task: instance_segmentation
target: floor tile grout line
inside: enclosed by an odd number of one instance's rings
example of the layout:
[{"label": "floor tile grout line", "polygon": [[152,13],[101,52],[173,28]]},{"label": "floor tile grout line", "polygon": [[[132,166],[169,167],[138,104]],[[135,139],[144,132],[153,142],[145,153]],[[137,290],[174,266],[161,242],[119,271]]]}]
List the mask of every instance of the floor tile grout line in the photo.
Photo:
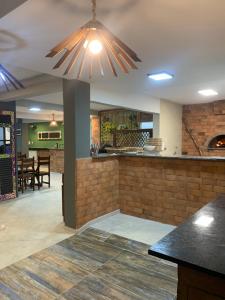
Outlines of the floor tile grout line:
[{"label": "floor tile grout line", "polygon": [[[131,253],[139,255],[143,255],[143,256],[145,255],[139,252],[136,252],[129,249],[118,247],[120,246],[112,245],[114,247],[118,249],[121,249],[122,251],[126,251]],[[111,245],[111,244],[106,242],[107,245]],[[147,255],[147,250],[146,253]]]},{"label": "floor tile grout line", "polygon": [[[141,257],[145,257],[147,254],[146,252],[146,255],[138,252],[131,251],[131,250],[116,246],[113,244],[111,244],[106,241],[112,234],[110,234],[110,236],[104,240],[99,240],[97,239],[93,241],[89,240],[90,244],[92,241],[93,243],[97,241],[98,243],[107,245],[114,249],[118,249],[119,253],[106,260],[106,261],[92,270],[90,271],[84,268],[80,265],[78,266],[87,273],[84,277],[79,280],[78,282],[68,289],[67,289],[61,293],[57,293],[55,300],[67,292],[71,289],[74,288],[80,284],[88,277],[92,277],[101,280],[101,279],[115,287],[117,287],[122,291],[126,291],[133,295],[134,295],[139,298],[141,297],[136,293],[116,283],[110,281],[111,275],[107,278],[102,277],[97,274],[98,270],[103,267],[111,261],[115,261],[122,253],[131,253]],[[73,260],[69,260],[70,262],[75,263],[75,261]],[[37,252],[36,253],[46,250],[48,247],[47,248]],[[62,256],[61,259],[66,260]],[[40,285],[45,288],[47,288],[43,285]],[[76,237],[76,234],[72,235]],[[88,240],[87,237],[86,240]],[[60,243],[55,244],[56,245]]]},{"label": "floor tile grout line", "polygon": [[[104,280],[112,285],[116,286],[121,289],[125,291],[129,291],[127,292],[131,293],[136,296],[143,300],[143,298],[140,298],[140,295],[129,289],[124,287],[123,286],[118,284],[111,281],[110,281],[112,276],[109,276],[109,278],[105,277],[100,276],[102,275],[95,274],[95,277],[101,280]],[[162,288],[160,288],[160,290],[167,292],[168,291]],[[176,300],[176,295],[175,298],[174,300]]]},{"label": "floor tile grout line", "polygon": [[[78,282],[80,283],[77,283],[72,287],[68,289],[69,290],[63,292],[60,296],[63,296],[63,294],[77,286],[77,285],[82,283],[87,277],[93,277],[101,280],[102,279],[108,283],[112,284],[112,285],[117,287],[122,290],[127,291],[133,294],[134,295],[139,297],[138,295],[131,291],[111,282],[105,278],[103,278],[99,276],[96,274],[95,273],[106,264],[115,259],[122,254],[124,250],[121,251],[121,252],[112,258],[108,260],[100,266],[96,268],[95,269],[93,272],[90,272],[88,271],[89,274],[87,275]],[[109,300],[111,299],[109,298],[108,298]]]},{"label": "floor tile grout line", "polygon": [[[80,235],[82,234],[78,235],[80,234],[75,234],[74,236],[80,236],[85,239],[89,241],[90,242],[94,242],[96,241],[107,245],[120,250],[122,251],[126,250],[125,251],[139,255],[143,256],[146,255],[142,253],[137,251],[133,251],[129,249],[118,246],[118,245],[107,242],[108,239],[112,236],[118,236],[120,238],[121,236],[113,234],[109,234],[111,235],[104,240],[101,240],[97,239],[94,241],[87,237],[86,238],[84,234]],[[149,248],[147,247],[151,247],[147,244],[144,244],[144,243],[133,240],[136,242],[141,244],[146,245],[147,249]],[[148,254],[148,250],[146,250],[146,254]],[[129,240],[129,239],[122,237],[123,238],[127,240]],[[69,237],[72,238],[73,236]],[[90,245],[89,247],[91,247]]]},{"label": "floor tile grout line", "polygon": [[[115,286],[122,290],[127,291],[132,294],[138,297],[139,299],[140,297],[140,296],[132,291],[121,286],[111,281],[109,280],[111,279],[103,278],[97,274],[95,274],[95,277],[101,280],[103,280],[109,283],[114,286]],[[103,266],[111,261],[115,260],[118,257],[124,252],[127,250],[122,250],[120,253],[113,258],[104,263]]]},{"label": "floor tile grout line", "polygon": [[[57,293],[57,297],[56,300],[59,296],[63,296],[64,293],[67,293],[65,292],[71,289],[77,285],[83,280],[87,277],[93,274],[91,273],[87,270],[81,268],[81,269],[89,274],[86,275],[74,285],[70,288],[66,290],[61,293]],[[39,282],[35,280],[35,282],[42,287],[42,286],[51,292],[52,290],[46,287],[46,286]],[[26,275],[25,271],[19,268],[18,269],[18,273],[21,273],[21,275],[24,274]],[[55,290],[54,293],[56,293]]]},{"label": "floor tile grout line", "polygon": [[127,291],[132,294],[136,296],[141,299],[141,297],[139,295],[132,291],[126,288],[122,287],[122,286],[110,281],[109,279],[100,277],[101,276],[96,275],[94,276],[100,280],[103,280],[118,288],[123,291]]},{"label": "floor tile grout line", "polygon": [[[83,281],[89,276],[95,277],[94,273],[95,275],[95,271],[96,272],[107,263],[118,257],[123,251],[124,250],[120,249],[122,251],[120,252],[115,256],[110,259],[109,259],[100,266],[95,268],[93,271],[94,272],[91,272],[87,270],[85,270],[85,268],[81,266],[78,266],[82,269],[88,272],[89,274],[87,275],[78,282],[80,283],[76,283],[73,287],[69,288],[66,292],[65,290],[62,294],[59,295],[63,296],[63,294],[64,294],[71,289],[75,287]],[[96,276],[97,278],[101,279],[100,277]],[[102,243],[104,244],[104,240]],[[98,239],[97,241],[99,241]]]},{"label": "floor tile grout line", "polygon": [[66,290],[59,294],[59,296],[63,296],[63,294],[65,294],[70,290],[77,286],[77,285],[82,283],[83,279],[84,280],[91,275],[93,274],[91,273],[90,273],[86,275],[79,281],[70,288]]}]

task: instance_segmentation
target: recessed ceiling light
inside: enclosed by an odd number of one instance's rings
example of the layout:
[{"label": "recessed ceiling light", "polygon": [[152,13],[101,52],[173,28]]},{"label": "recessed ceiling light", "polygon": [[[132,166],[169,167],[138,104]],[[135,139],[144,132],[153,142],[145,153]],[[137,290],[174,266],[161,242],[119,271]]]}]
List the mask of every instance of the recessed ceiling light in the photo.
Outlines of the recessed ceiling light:
[{"label": "recessed ceiling light", "polygon": [[209,97],[207,96],[213,96],[218,95],[218,92],[212,89],[206,89],[204,90],[200,90],[197,92],[201,95]]},{"label": "recessed ceiling light", "polygon": [[170,74],[165,72],[160,72],[162,73],[148,74],[148,76],[149,78],[155,80],[155,81],[166,80],[172,79],[174,76]]},{"label": "recessed ceiling light", "polygon": [[39,112],[41,109],[37,107],[32,107],[30,108],[29,109],[29,110],[35,112]]}]

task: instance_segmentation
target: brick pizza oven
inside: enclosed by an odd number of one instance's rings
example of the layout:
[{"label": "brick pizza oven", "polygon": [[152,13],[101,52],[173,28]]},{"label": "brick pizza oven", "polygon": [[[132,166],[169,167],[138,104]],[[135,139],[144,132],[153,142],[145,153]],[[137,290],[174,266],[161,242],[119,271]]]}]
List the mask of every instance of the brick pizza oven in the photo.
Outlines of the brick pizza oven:
[{"label": "brick pizza oven", "polygon": [[183,154],[194,155],[219,156],[225,156],[225,100],[221,100],[216,102],[201,104],[191,105],[187,105],[183,106],[183,122],[182,145],[182,150]]},{"label": "brick pizza oven", "polygon": [[221,134],[219,134],[213,137],[208,141],[206,145],[209,151],[210,150],[221,150],[219,149],[224,150],[225,148],[225,133]]}]

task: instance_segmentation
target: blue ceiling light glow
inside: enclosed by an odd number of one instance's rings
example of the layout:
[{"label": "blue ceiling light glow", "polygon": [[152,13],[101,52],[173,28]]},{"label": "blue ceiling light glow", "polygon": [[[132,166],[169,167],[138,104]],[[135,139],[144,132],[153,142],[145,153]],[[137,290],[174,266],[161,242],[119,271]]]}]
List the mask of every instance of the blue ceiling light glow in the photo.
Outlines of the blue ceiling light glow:
[{"label": "blue ceiling light glow", "polygon": [[12,88],[17,90],[21,88],[25,88],[23,84],[17,79],[4,67],[0,63],[0,78],[4,85],[6,90],[8,91]]},{"label": "blue ceiling light glow", "polygon": [[6,79],[3,73],[0,71],[0,75],[2,79],[2,80],[6,80]]},{"label": "blue ceiling light glow", "polygon": [[171,79],[175,76],[166,72],[160,72],[162,73],[148,74],[148,76],[149,78],[156,81],[167,80]]},{"label": "blue ceiling light glow", "polygon": [[28,109],[31,111],[34,112],[39,112],[41,109],[37,107],[32,107]]}]

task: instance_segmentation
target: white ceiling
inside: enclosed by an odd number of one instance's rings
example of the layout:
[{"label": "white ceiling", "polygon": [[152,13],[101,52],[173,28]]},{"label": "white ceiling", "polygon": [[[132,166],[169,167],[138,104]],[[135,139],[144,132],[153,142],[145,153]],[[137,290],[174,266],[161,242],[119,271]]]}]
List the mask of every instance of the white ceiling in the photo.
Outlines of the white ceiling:
[{"label": "white ceiling", "polygon": [[[57,101],[63,98],[60,92],[53,94],[47,95],[45,96],[35,97],[25,100],[17,101],[16,109],[17,117],[31,122],[36,121],[48,121],[52,118],[52,114],[54,114],[57,121],[62,121],[64,117],[62,101]],[[91,114],[95,114],[99,111],[114,109],[119,108],[114,106],[93,102],[90,103]],[[29,111],[33,107],[40,108],[40,111]],[[56,103],[60,105],[55,105]]]},{"label": "white ceiling", "polygon": [[[63,93],[61,92],[56,92],[58,93],[53,93],[45,95],[32,97],[28,99],[34,101],[46,103],[63,105]],[[99,111],[112,109],[116,109],[119,107],[106,104],[91,101],[90,105],[90,109],[93,110]]]},{"label": "white ceiling", "polygon": [[[117,79],[107,77],[103,78],[97,77],[91,84],[132,92],[149,95],[153,97],[167,99],[181,103],[197,103],[221,99],[225,99],[225,41],[224,37],[225,27],[225,0],[169,0],[98,0],[98,18],[137,53],[144,63],[139,63],[139,70],[131,72],[128,76],[122,75]],[[5,64],[24,68],[33,72],[44,73],[60,76],[64,70],[52,71],[52,67],[57,60],[44,57],[52,47],[87,21],[90,17],[90,0],[29,0],[22,5],[4,17],[0,21],[0,61]],[[174,80],[168,82],[154,83],[147,78],[145,74],[164,70],[175,74]],[[213,88],[219,92],[219,96],[209,99],[198,95],[197,91],[206,88]]]},{"label": "white ceiling", "polygon": [[59,111],[51,109],[44,109],[38,112],[32,112],[26,107],[22,107],[17,105],[16,113],[18,118],[29,120],[46,121],[48,121],[52,119],[52,114],[54,114],[57,121],[62,121],[63,119],[63,111]]}]

